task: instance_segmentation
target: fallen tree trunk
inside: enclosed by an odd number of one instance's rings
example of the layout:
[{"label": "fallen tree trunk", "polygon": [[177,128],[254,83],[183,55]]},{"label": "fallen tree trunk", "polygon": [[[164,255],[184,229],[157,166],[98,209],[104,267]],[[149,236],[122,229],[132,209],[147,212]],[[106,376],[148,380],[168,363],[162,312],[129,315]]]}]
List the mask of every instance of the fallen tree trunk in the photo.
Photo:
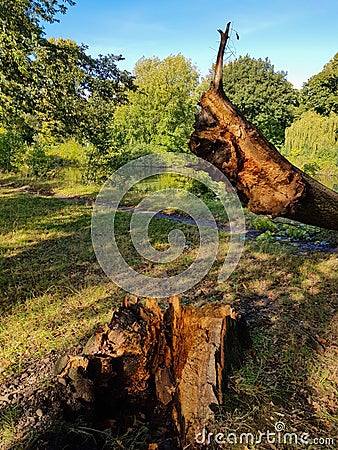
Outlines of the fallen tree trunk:
[{"label": "fallen tree trunk", "polygon": [[131,427],[137,428],[141,423],[149,429],[147,448],[181,449],[189,443],[189,448],[194,448],[195,438],[214,418],[214,412],[222,403],[222,397],[230,368],[239,361],[244,335],[249,338],[233,310],[228,306],[217,304],[208,305],[204,308],[182,307],[178,297],[173,297],[164,315],[155,300],[147,299],[145,304],[127,301],[114,313],[111,323],[89,340],[81,356],[66,356],[59,361],[56,369],[59,381],[70,387],[74,397],[86,405],[91,414],[94,426],[105,428],[115,426],[121,434]]},{"label": "fallen tree trunk", "polygon": [[338,230],[338,193],[327,188],[294,166],[281,155],[272,144],[268,142],[256,127],[249,122],[245,118],[229,100],[223,90],[222,80],[223,72],[223,56],[229,36],[230,24],[229,22],[225,32],[220,30],[221,40],[216,63],[214,79],[209,90],[203,94],[200,101],[202,109],[201,113],[197,116],[194,126],[195,130],[190,138],[189,147],[196,155],[205,159],[219,168],[228,178],[237,191],[240,198],[249,210],[257,214],[266,214],[276,217],[284,217],[324,228]]}]

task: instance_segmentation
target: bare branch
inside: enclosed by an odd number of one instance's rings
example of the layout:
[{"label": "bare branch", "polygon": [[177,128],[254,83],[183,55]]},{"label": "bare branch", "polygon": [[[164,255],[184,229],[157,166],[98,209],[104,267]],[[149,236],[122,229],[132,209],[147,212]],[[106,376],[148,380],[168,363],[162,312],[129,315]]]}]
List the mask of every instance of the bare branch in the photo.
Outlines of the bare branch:
[{"label": "bare branch", "polygon": [[216,63],[215,69],[214,82],[214,89],[222,91],[223,89],[222,77],[223,75],[223,62],[225,49],[229,38],[229,34],[231,22],[228,22],[226,28],[225,32],[219,29],[218,32],[220,33],[221,37]]}]

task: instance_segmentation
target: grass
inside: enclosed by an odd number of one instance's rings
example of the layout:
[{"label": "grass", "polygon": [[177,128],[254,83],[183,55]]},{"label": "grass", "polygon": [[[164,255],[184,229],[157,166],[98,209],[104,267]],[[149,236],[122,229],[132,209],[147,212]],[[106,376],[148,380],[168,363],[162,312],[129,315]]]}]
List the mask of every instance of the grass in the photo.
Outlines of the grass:
[{"label": "grass", "polygon": [[[0,254],[1,258],[0,285],[0,305],[2,313],[0,324],[0,355],[2,376],[20,370],[28,359],[52,351],[59,351],[86,340],[96,327],[110,320],[112,311],[125,295],[114,283],[109,281],[98,264],[91,243],[90,233],[91,207],[72,203],[66,200],[34,196],[3,186],[1,193],[0,225],[1,233]],[[117,239],[122,253],[129,262],[146,273],[152,270],[152,264],[137,255],[129,240],[129,229],[130,213],[117,213],[118,234]],[[167,235],[176,225],[172,222],[154,219],[151,224],[150,231],[155,248],[162,249],[168,246]],[[165,264],[157,269],[157,276],[166,271],[173,274],[185,265],[189,265],[195,253],[196,244],[183,254],[178,269],[176,263]],[[188,240],[197,242],[198,235],[195,227],[190,225],[177,224],[185,233]]]},{"label": "grass", "polygon": [[[238,305],[251,324],[253,347],[241,368],[233,372],[230,379],[230,386],[218,425],[223,430],[229,430],[229,415],[238,428],[245,432],[269,429],[274,432],[274,422],[282,418],[288,430],[296,429],[308,432],[312,437],[325,436],[337,437],[337,344],[336,333],[337,325],[335,313],[337,301],[337,257],[314,253],[306,258],[284,252],[282,261],[278,255],[280,244],[269,244],[269,248],[259,248],[259,243],[250,243],[236,275],[240,278],[237,289],[238,303],[235,298],[234,289],[229,285],[226,289],[226,298]],[[252,413],[247,414],[249,405]],[[321,342],[325,342],[325,346],[321,347]],[[336,448],[332,445],[325,448]],[[258,276],[263,273],[264,277]]]},{"label": "grass", "polygon": [[[316,252],[300,256],[295,250],[271,239],[263,239],[247,242],[240,263],[227,282],[218,286],[217,277],[228,245],[226,233],[222,233],[219,255],[208,275],[197,285],[181,297],[184,304],[201,304],[212,301],[220,301],[230,304],[246,318],[251,328],[253,347],[247,354],[242,366],[233,370],[225,403],[220,409],[216,427],[224,432],[272,430],[276,421],[281,418],[289,429],[303,430],[314,436],[335,436],[338,428],[337,405],[338,387],[337,380],[337,257],[333,255]],[[3,177],[0,189],[0,258],[0,348],[1,376],[4,383],[11,374],[21,372],[32,360],[52,352],[61,352],[78,345],[83,345],[96,328],[110,320],[112,312],[120,303],[125,293],[106,277],[96,260],[90,237],[91,207],[61,199],[39,195],[33,196],[19,189],[24,183]],[[141,258],[130,245],[128,232],[130,213],[122,212],[117,214],[118,241],[122,253],[138,271],[155,276],[179,273],[193,261],[198,245],[198,234],[195,226],[174,223],[161,219],[153,219],[149,231],[153,245],[160,250],[168,247],[167,237],[170,230],[179,227],[190,243],[178,261],[157,266]],[[6,442],[15,440],[17,411],[6,410],[0,421],[3,436],[0,446]],[[140,431],[120,437],[108,436],[107,440],[128,446],[143,439]],[[93,195],[97,191],[65,186],[56,191],[80,196]],[[275,223],[272,230],[268,219],[257,220],[261,229],[276,232]],[[216,200],[210,199],[216,213],[222,213]],[[85,433],[87,429],[79,429],[72,432]],[[131,204],[139,198],[128,198]],[[256,218],[248,217],[252,224]]]},{"label": "grass", "polygon": [[1,439],[0,444],[5,445],[11,445],[15,441],[16,435],[16,426],[17,420],[19,416],[19,409],[17,405],[8,407],[0,412],[0,433]]},{"label": "grass", "polygon": [[0,304],[2,315],[0,325],[0,348],[1,370],[4,374],[20,369],[27,359],[52,350],[57,351],[85,338],[97,324],[106,321],[121,295],[112,283],[108,283],[96,262],[90,241],[90,228],[91,208],[83,206],[75,205],[63,200],[34,197],[8,189],[2,189],[0,218],[1,236],[0,252],[1,260],[0,285]]},{"label": "grass", "polygon": [[30,177],[24,177],[8,174],[4,174],[0,172],[0,186],[8,186],[8,187],[36,192],[42,195],[49,195],[53,194],[63,196],[85,198],[94,200],[101,187],[94,183],[85,185],[80,182],[70,182],[65,179],[60,179],[56,178],[50,179],[38,179]]}]

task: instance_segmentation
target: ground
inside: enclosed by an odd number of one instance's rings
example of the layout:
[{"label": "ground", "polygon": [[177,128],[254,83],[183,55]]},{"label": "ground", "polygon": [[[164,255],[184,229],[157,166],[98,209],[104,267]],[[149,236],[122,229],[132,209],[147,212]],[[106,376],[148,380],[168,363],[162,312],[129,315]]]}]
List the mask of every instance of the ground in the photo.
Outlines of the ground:
[{"label": "ground", "polygon": [[[59,198],[48,196],[43,188],[37,196],[35,190],[2,178],[0,187],[1,203],[0,219],[1,239],[0,303],[2,311],[0,326],[1,387],[0,394],[0,449],[119,448],[140,449],[149,438],[146,425],[139,417],[134,429],[124,431],[118,436],[108,431],[90,429],[90,417],[77,418],[71,411],[72,398],[63,385],[57,382],[54,372],[55,363],[62,354],[78,354],[95,330],[110,320],[113,311],[126,294],[106,277],[97,263],[90,241],[91,204],[82,199],[70,201],[59,197],[73,193],[58,192]],[[316,241],[321,251],[297,240],[305,232],[298,226],[292,233],[298,238],[285,240],[285,225],[250,217],[250,224],[264,232],[258,238],[247,240],[242,258],[237,268],[226,283],[217,286],[216,280],[227,246],[227,233],[223,232],[218,259],[207,277],[182,297],[182,303],[199,305],[217,301],[232,305],[249,325],[253,346],[246,354],[241,366],[232,370],[224,404],[220,409],[215,431],[240,433],[274,431],[276,422],[282,422],[287,432],[308,433],[312,439],[322,439],[323,445],[310,444],[307,448],[337,448],[338,421],[337,413],[338,381],[337,255],[329,238],[317,229],[311,236],[311,244]],[[126,241],[130,212],[119,212],[118,219],[121,245],[126,256],[140,270],[174,273],[191,262],[196,251],[197,231],[193,225],[174,222],[159,218],[152,220],[153,244],[163,249],[169,231],[177,226],[185,232],[190,243],[178,265],[169,264],[164,268],[156,268],[137,257]],[[265,443],[246,448],[299,448],[292,445]],[[284,239],[276,240],[276,226]],[[224,448],[245,448],[238,443]],[[160,306],[165,308],[168,302],[161,299]]]}]

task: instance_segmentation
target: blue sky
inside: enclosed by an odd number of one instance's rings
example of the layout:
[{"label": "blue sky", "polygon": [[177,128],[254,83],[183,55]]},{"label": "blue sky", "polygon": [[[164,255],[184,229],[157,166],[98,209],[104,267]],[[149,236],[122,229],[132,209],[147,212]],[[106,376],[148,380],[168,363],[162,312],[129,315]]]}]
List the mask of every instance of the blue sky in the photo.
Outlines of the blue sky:
[{"label": "blue sky", "polygon": [[276,70],[288,71],[288,78],[296,87],[300,87],[309,77],[319,72],[322,68],[338,51],[338,0],[185,0],[172,0],[168,1],[154,0],[76,0],[76,6],[70,8],[66,15],[61,17],[61,23],[46,26],[46,36],[70,38],[78,42],[89,45],[89,53],[93,55],[110,53],[122,55],[127,59],[118,66],[132,71],[137,60],[143,56],[147,57],[156,56],[163,58],[171,54],[181,53],[192,60],[198,67],[202,75],[206,75],[216,57],[218,45],[218,28],[224,29],[226,22],[231,21],[234,29],[241,36],[238,42],[233,34],[232,46],[237,56],[247,54],[256,58],[269,57]]}]

